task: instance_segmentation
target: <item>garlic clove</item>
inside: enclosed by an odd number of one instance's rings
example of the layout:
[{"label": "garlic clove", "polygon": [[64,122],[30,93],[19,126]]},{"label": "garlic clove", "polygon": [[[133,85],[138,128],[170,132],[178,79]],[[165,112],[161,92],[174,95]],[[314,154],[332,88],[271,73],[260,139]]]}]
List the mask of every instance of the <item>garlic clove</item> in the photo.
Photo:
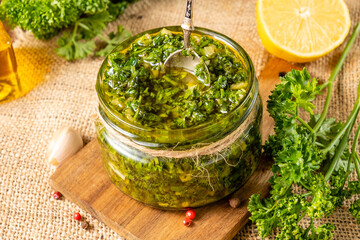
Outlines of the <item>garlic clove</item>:
[{"label": "garlic clove", "polygon": [[60,162],[69,157],[73,155],[83,147],[83,141],[79,133],[71,127],[62,127],[55,133],[49,144],[47,152],[47,162],[53,166],[57,166]]}]

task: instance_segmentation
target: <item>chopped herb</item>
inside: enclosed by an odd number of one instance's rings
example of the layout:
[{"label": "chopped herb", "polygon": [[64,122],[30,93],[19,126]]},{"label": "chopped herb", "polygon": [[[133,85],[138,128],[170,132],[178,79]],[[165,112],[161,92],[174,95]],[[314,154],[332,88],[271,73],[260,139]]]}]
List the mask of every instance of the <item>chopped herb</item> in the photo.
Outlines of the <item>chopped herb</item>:
[{"label": "chopped herb", "polygon": [[[201,154],[193,153],[185,157],[173,157],[177,155],[154,156],[143,149],[139,149],[124,143],[115,138],[101,122],[96,123],[97,134],[102,152],[103,163],[112,181],[124,193],[141,202],[155,207],[167,209],[182,209],[186,207],[197,207],[222,199],[242,186],[256,169],[261,152],[261,142],[260,127],[262,112],[261,100],[257,90],[257,80],[249,77],[244,65],[240,58],[240,54],[229,48],[223,43],[203,34],[194,33],[191,39],[192,45],[209,69],[212,76],[210,86],[206,86],[202,81],[181,69],[174,69],[169,73],[165,72],[163,62],[172,52],[183,48],[183,36],[173,27],[174,31],[164,29],[153,34],[143,34],[122,44],[108,56],[101,68],[97,84],[97,91],[101,102],[99,110],[104,114],[104,120],[109,120],[119,131],[147,149],[154,149],[162,151],[191,151],[191,149],[205,147],[226,137],[241,125],[241,135],[218,151]],[[210,124],[203,128],[197,125],[208,121]],[[198,126],[197,131],[188,131],[190,126]],[[203,49],[208,46],[208,58]],[[244,115],[247,121],[242,122]],[[148,126],[155,128],[149,131]],[[186,50],[182,54],[189,54]],[[248,97],[244,100],[246,93]]]},{"label": "chopped herb", "polygon": [[[357,129],[351,150],[348,145],[349,137],[360,109],[360,83],[357,93],[357,99],[353,109],[345,123],[338,121],[333,118],[325,119],[329,106],[333,82],[343,63],[360,30],[360,25],[358,24],[328,82],[320,85],[316,79],[312,79],[306,69],[301,71],[293,70],[281,78],[281,83],[275,87],[268,102],[268,110],[271,116],[275,121],[275,135],[271,135],[265,145],[265,152],[274,158],[275,162],[272,167],[273,176],[270,180],[271,186],[270,197],[260,200],[260,193],[251,196],[248,208],[252,215],[250,219],[256,223],[260,237],[264,238],[272,234],[275,229],[281,230],[276,239],[332,239],[335,225],[326,223],[316,227],[314,223],[317,219],[326,217],[332,214],[336,208],[342,206],[345,199],[351,198],[353,194],[360,194],[360,181],[349,181],[350,172],[355,167],[360,178],[359,159],[356,149],[360,134],[360,128]],[[328,88],[326,102],[321,114],[314,114],[315,106],[312,102],[323,88]],[[360,205],[358,199],[350,206],[350,212],[359,220]],[[298,223],[306,216],[310,219],[310,224],[304,228]],[[300,108],[309,115],[309,122],[299,116]],[[294,185],[303,189],[303,193],[297,195],[293,190]]]},{"label": "chopped herb", "polygon": [[[133,42],[127,50],[114,52],[108,56],[108,66],[104,73],[103,88],[113,109],[121,114],[129,121],[139,125],[166,129],[185,128],[201,124],[212,119],[218,119],[235,109],[242,101],[246,93],[248,82],[247,72],[239,55],[237,55],[225,44],[208,36],[193,34],[191,41],[194,49],[209,69],[211,76],[210,86],[200,81],[193,75],[181,69],[173,69],[170,73],[166,73],[163,64],[166,59],[172,52],[183,48],[183,35],[165,29],[155,34],[146,34]],[[197,66],[196,75],[201,76],[204,70]],[[139,96],[143,97],[142,103],[137,103]],[[134,112],[134,103],[137,107]],[[183,54],[189,54],[185,50]],[[125,102],[121,105],[116,103]],[[133,111],[128,111],[129,107]]]}]

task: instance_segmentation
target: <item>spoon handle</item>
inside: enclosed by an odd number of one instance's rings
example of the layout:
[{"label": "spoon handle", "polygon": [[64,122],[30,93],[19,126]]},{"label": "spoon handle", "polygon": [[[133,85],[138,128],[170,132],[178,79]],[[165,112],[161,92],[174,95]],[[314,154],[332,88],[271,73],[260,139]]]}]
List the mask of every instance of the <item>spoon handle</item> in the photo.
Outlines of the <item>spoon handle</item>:
[{"label": "spoon handle", "polygon": [[181,26],[183,30],[184,34],[184,47],[185,49],[190,48],[190,35],[194,28],[192,20],[193,10],[193,0],[187,0],[184,23]]}]

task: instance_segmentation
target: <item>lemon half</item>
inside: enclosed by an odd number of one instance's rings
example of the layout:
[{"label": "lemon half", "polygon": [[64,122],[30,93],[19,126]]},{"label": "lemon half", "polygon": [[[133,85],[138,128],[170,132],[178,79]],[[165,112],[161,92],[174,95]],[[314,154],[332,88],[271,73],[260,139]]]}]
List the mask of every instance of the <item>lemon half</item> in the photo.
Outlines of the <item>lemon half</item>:
[{"label": "lemon half", "polygon": [[325,55],[337,47],[343,42],[349,31],[351,23],[348,9],[343,0],[258,0],[257,5],[257,27],[258,33],[265,48],[272,54],[283,59],[294,62],[306,62],[314,60]]}]

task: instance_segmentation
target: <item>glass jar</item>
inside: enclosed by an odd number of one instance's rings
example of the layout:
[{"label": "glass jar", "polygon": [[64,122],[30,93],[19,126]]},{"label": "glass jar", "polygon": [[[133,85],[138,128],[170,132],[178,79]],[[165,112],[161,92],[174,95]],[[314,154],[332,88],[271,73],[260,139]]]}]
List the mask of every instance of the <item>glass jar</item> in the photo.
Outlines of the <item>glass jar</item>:
[{"label": "glass jar", "polygon": [[[241,187],[249,178],[257,167],[261,152],[261,143],[260,126],[262,115],[262,107],[258,87],[258,82],[255,76],[253,64],[246,52],[235,42],[222,34],[203,28],[196,28],[194,32],[200,34],[208,35],[227,45],[241,56],[248,74],[248,86],[244,100],[240,105],[219,120],[211,120],[196,126],[182,129],[158,129],[133,125],[112,109],[106,100],[102,85],[104,71],[108,64],[106,57],[99,71],[96,86],[99,102],[99,117],[95,122],[97,135],[101,149],[103,164],[111,180],[121,191],[134,199],[151,206],[164,209],[181,209],[189,207],[198,207],[214,202],[227,196]],[[162,28],[158,28],[141,33],[123,42],[112,51],[120,51],[126,48],[135,40],[144,35],[159,32]],[[177,26],[165,28],[175,32],[181,32],[181,28]]]}]

